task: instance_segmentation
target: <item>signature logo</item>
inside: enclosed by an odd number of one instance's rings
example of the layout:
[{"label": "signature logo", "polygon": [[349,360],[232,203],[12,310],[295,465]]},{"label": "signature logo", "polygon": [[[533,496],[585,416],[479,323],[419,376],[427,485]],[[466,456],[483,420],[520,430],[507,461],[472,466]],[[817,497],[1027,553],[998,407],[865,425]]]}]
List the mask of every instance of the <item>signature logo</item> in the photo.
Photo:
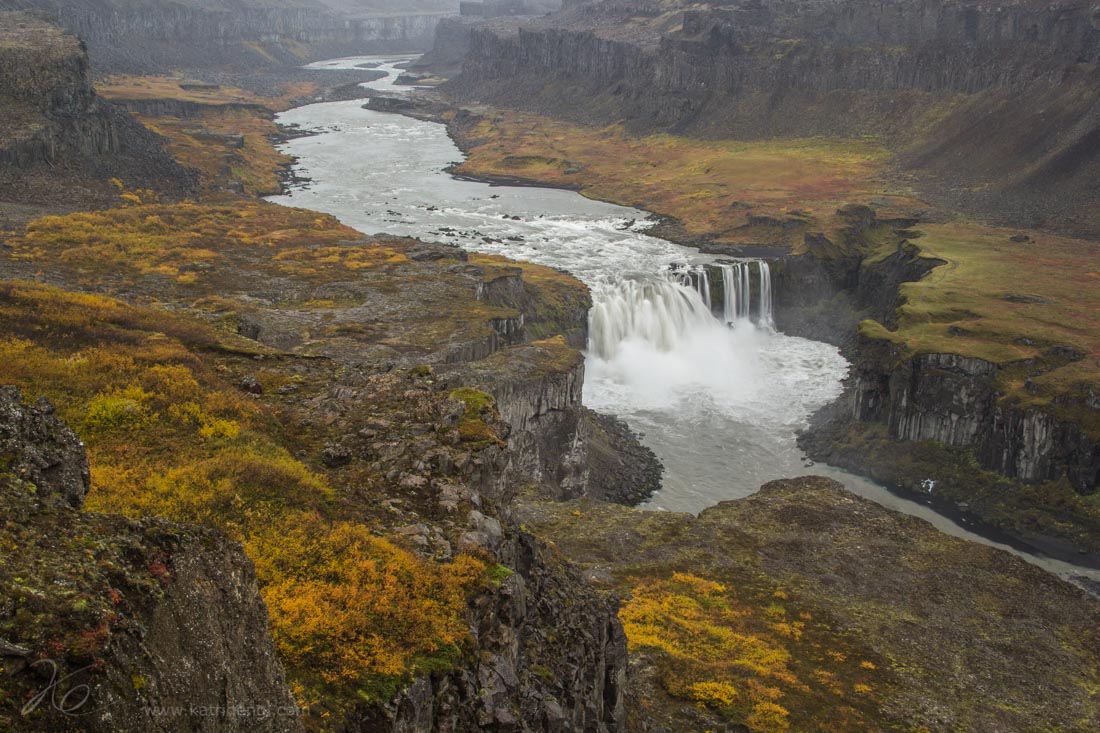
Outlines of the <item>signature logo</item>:
[{"label": "signature logo", "polygon": [[91,686],[86,683],[71,684],[75,677],[91,669],[90,665],[61,676],[58,664],[54,660],[44,659],[32,663],[30,667],[49,666],[51,675],[49,683],[22,707],[21,716],[26,717],[47,702],[55,710],[65,715],[76,716],[89,700],[91,696]]}]

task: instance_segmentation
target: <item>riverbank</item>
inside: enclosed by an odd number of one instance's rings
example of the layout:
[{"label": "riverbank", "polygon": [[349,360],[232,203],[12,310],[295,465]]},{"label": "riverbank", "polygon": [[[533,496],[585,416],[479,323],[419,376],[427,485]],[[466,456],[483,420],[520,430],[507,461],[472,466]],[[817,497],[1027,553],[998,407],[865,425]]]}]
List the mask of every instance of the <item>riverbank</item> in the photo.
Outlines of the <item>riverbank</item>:
[{"label": "riverbank", "polygon": [[[861,415],[861,421],[887,423],[886,434],[832,412],[850,431],[827,431],[836,441],[830,446],[808,437],[804,444],[815,460],[838,462],[856,472],[873,475],[911,498],[927,502],[926,479],[941,484],[939,502],[952,501],[960,514],[1009,533],[1015,540],[1072,562],[1097,562],[1100,512],[1096,504],[1095,410],[1089,397],[1100,384],[1087,265],[1097,255],[1091,243],[1036,231],[986,227],[931,208],[905,191],[885,151],[853,147],[851,141],[723,142],[661,136],[633,138],[619,128],[587,128],[526,113],[477,107],[475,112],[404,102],[398,110],[443,121],[468,159],[452,168],[454,175],[506,185],[544,185],[573,190],[594,198],[654,211],[662,218],[648,233],[708,252],[740,256],[777,256],[778,321],[787,332],[828,340],[843,347],[850,360],[885,383],[898,364],[943,352],[988,362],[990,378],[984,403],[957,406],[936,397],[923,406],[924,416],[901,417],[899,406]],[[1009,425],[1053,419],[1046,441],[1025,453],[1023,428],[1010,428],[994,449],[988,435]],[[1066,253],[1036,272],[1021,295],[1015,272],[1034,250]],[[889,469],[890,456],[904,454],[907,440],[945,441],[950,450],[921,449],[905,471]],[[912,247],[910,259],[930,262],[912,274],[891,265],[893,255]],[[982,425],[950,434],[929,427],[939,420],[959,420]],[[903,420],[926,423],[924,428],[897,430]],[[866,216],[853,214],[853,202],[870,204]],[[1067,442],[1080,447],[1068,458],[1060,447]],[[841,400],[851,410],[857,397],[853,391]],[[808,289],[796,296],[783,293],[784,287]],[[1065,272],[1078,272],[1080,282],[1066,280]],[[995,449],[1019,458],[994,457]]]}]

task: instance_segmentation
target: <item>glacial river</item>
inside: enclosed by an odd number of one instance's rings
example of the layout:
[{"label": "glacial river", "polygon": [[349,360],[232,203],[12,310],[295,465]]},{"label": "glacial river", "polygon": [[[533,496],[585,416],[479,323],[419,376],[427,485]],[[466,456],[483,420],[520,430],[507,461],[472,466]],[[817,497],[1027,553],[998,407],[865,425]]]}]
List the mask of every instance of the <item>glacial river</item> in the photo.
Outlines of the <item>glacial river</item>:
[{"label": "glacial river", "polygon": [[[278,122],[318,133],[286,142],[281,150],[297,158],[296,175],[309,181],[270,201],[329,213],[362,232],[405,235],[553,266],[570,272],[590,286],[594,302],[583,399],[590,408],[620,416],[639,433],[665,466],[664,485],[645,508],[695,513],[720,501],[747,496],[768,480],[812,473],[832,477],[856,493],[888,507],[926,519],[944,532],[1010,550],[1062,577],[1087,577],[1100,584],[1100,572],[1017,550],[984,537],[921,504],[902,498],[867,480],[830,466],[809,463],[796,445],[796,435],[814,411],[839,395],[848,364],[833,346],[775,332],[746,318],[712,318],[697,289],[668,276],[668,267],[713,262],[713,257],[646,235],[647,213],[588,199],[574,192],[546,188],[497,186],[456,179],[444,169],[463,158],[442,125],[362,108],[363,100],[311,104],[279,114]],[[359,57],[311,64],[319,73],[377,62],[389,76],[364,86],[401,95],[408,88],[393,85],[401,57]],[[760,268],[748,265],[755,278]]]}]

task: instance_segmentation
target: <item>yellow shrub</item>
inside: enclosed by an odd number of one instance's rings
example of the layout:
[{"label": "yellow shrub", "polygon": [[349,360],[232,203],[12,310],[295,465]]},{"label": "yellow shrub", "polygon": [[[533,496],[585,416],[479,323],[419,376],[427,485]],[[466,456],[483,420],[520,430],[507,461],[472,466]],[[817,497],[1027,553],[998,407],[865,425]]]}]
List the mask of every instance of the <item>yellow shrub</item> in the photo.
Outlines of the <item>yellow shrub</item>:
[{"label": "yellow shrub", "polygon": [[148,408],[147,403],[151,395],[137,386],[131,386],[94,396],[88,404],[87,413],[83,422],[84,429],[90,432],[97,433],[112,431],[131,431],[147,428],[158,416]]},{"label": "yellow shrub", "polygon": [[753,730],[762,733],[780,733],[789,730],[788,711],[777,704],[769,702],[760,702],[755,705],[746,722]]},{"label": "yellow shrub", "polygon": [[354,684],[369,691],[379,678],[405,675],[421,664],[430,667],[434,656],[452,661],[469,634],[464,618],[467,594],[486,579],[484,562],[463,554],[447,565],[427,561],[376,536],[362,525],[342,521],[328,526],[317,514],[295,513],[259,529],[246,541],[246,550],[255,560],[265,599],[272,614],[272,628],[280,654],[290,667],[319,670],[320,684]]},{"label": "yellow shrub", "polygon": [[722,682],[699,682],[690,686],[690,692],[693,699],[704,704],[722,707],[731,705],[737,697],[737,691],[733,686]]}]

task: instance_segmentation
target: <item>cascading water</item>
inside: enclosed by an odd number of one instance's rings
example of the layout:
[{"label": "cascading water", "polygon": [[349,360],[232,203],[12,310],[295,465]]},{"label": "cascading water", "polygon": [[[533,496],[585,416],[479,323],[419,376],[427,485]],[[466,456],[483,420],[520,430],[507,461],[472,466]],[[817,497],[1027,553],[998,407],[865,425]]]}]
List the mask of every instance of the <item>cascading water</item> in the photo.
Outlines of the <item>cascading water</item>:
[{"label": "cascading water", "polygon": [[[692,331],[699,328],[713,328],[717,317],[707,265],[672,266],[667,279],[651,276],[601,282],[593,286],[593,306],[589,318],[589,353],[601,359],[612,359],[620,342],[630,340],[645,342],[658,351],[674,351]],[[770,267],[765,260],[749,260],[733,263],[718,264],[723,284],[721,322],[732,327],[740,321],[751,321],[759,328],[774,332]],[[757,269],[757,305],[754,317],[750,287],[752,267]]]},{"label": "cascading water", "polygon": [[760,306],[758,322],[761,326],[774,331],[774,324],[771,281],[770,266],[765,260],[758,261],[759,271],[759,298]]},{"label": "cascading water", "polygon": [[658,279],[627,279],[617,282],[599,283],[593,290],[593,306],[589,316],[589,353],[601,359],[613,359],[623,342],[632,341],[643,343],[657,351],[668,352],[676,350],[686,336],[696,329],[709,327],[714,321],[708,304],[709,292],[704,289],[706,282],[703,271],[700,289],[693,288],[690,279],[687,283]]},{"label": "cascading water", "polygon": [[[722,320],[729,324],[741,319],[752,319],[758,327],[774,331],[772,284],[769,263],[764,260],[749,260],[731,263],[721,263],[717,265],[722,273],[723,293]],[[757,271],[757,304],[754,317],[752,304],[751,271],[755,267]]]},{"label": "cascading water", "polygon": [[[320,133],[291,140],[282,149],[298,157],[298,172],[313,182],[273,201],[332,213],[360,231],[422,237],[568,270],[591,287],[593,302],[583,398],[588,407],[620,416],[640,433],[666,466],[664,484],[651,506],[694,512],[720,501],[748,495],[767,480],[808,473],[794,439],[812,412],[836,397],[848,365],[833,346],[774,332],[770,267],[760,259],[715,264],[716,259],[644,234],[644,213],[583,198],[572,192],[522,187],[499,187],[451,178],[445,171],[461,154],[439,124],[363,109],[361,101],[314,104],[281,113],[278,120]],[[852,490],[892,508],[923,517],[947,532],[982,540],[927,508],[899,498],[871,483],[819,463],[809,471],[837,478]],[[373,60],[390,76],[368,86],[398,94],[396,59],[351,58],[317,63],[312,68],[352,69]],[[724,290],[718,299],[718,273]]]}]

